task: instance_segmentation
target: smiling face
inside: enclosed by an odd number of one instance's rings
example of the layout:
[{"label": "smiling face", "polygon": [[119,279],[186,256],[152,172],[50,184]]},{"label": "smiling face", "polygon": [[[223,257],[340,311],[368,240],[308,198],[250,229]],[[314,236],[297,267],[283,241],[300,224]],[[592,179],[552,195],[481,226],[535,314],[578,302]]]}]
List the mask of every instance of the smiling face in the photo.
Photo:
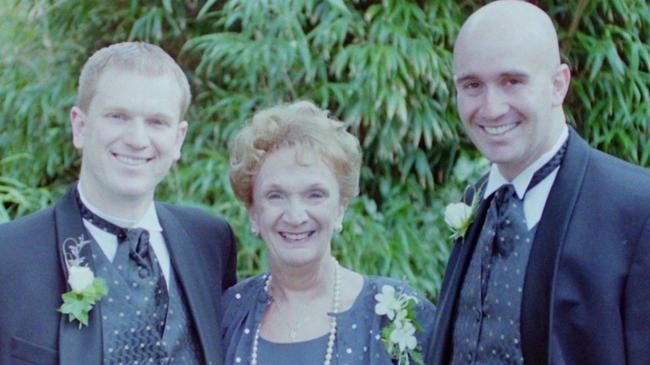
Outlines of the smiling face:
[{"label": "smiling face", "polygon": [[149,75],[114,67],[110,67],[103,71],[97,83],[96,92],[86,111],[74,106],[71,112],[74,146],[82,151],[82,162],[80,180],[85,194],[93,203],[106,212],[113,211],[112,207],[125,201],[141,201],[147,204],[152,200],[155,188],[167,173],[173,162],[180,158],[180,152],[187,128],[187,121],[180,122],[181,108],[181,92],[177,81],[170,75]]},{"label": "smiling face", "polygon": [[529,4],[505,1],[490,4],[477,12],[467,21],[460,33],[454,51],[454,70],[459,114],[470,138],[483,155],[498,166],[502,174],[511,180],[555,144],[565,121],[561,108],[570,78],[568,67],[559,63],[559,56],[554,30],[541,11]]},{"label": "smiling face", "polygon": [[330,244],[335,228],[341,225],[346,204],[341,198],[338,182],[331,169],[314,150],[286,147],[269,153],[256,176],[253,185],[253,205],[248,209],[253,226],[257,227],[268,248],[272,266],[277,265],[298,267],[319,262],[330,257]]}]

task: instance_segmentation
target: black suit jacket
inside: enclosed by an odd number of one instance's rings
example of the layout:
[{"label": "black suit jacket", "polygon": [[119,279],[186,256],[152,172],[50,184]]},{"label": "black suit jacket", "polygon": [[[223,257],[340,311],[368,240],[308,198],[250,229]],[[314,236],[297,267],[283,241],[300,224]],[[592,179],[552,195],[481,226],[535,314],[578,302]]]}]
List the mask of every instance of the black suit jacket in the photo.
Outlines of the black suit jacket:
[{"label": "black suit jacket", "polygon": [[[102,335],[99,305],[90,312],[89,327],[80,328],[56,311],[62,303],[61,294],[69,290],[67,286],[61,249],[65,238],[77,237],[85,231],[73,194],[69,193],[53,207],[14,221],[0,225],[0,365],[42,364],[80,364],[89,365],[102,363]],[[233,232],[226,222],[195,209],[156,203],[156,209],[170,255],[172,267],[187,299],[192,319],[197,331],[204,358],[208,364],[222,364],[222,357],[219,313],[221,293],[236,282],[236,250]]]},{"label": "black suit jacket", "polygon": [[[521,312],[522,349],[526,364],[639,364],[650,365],[650,171],[622,161],[591,148],[572,130],[565,158],[552,187],[538,227],[526,271]],[[483,200],[464,242],[457,241],[450,256],[440,295],[434,336],[426,364],[449,364],[453,336],[454,312],[465,275],[490,202]]]}]

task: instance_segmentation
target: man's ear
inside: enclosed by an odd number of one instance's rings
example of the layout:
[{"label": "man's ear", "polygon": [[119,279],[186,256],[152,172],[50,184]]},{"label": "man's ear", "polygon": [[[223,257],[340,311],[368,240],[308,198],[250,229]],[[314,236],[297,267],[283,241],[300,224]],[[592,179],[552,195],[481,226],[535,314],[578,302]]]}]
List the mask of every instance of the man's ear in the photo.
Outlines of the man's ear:
[{"label": "man's ear", "polygon": [[83,149],[84,139],[84,135],[87,122],[86,118],[86,114],[77,106],[72,106],[70,113],[70,121],[73,137],[73,144],[75,148],[79,149]]},{"label": "man's ear", "polygon": [[564,64],[559,65],[555,72],[553,76],[553,99],[552,97],[553,106],[561,106],[566,96],[570,84],[571,74],[568,65]]},{"label": "man's ear", "polygon": [[186,121],[181,121],[178,126],[177,129],[176,133],[175,148],[174,160],[177,161],[180,159],[181,155],[181,151],[184,140],[186,136],[188,126],[188,122]]}]

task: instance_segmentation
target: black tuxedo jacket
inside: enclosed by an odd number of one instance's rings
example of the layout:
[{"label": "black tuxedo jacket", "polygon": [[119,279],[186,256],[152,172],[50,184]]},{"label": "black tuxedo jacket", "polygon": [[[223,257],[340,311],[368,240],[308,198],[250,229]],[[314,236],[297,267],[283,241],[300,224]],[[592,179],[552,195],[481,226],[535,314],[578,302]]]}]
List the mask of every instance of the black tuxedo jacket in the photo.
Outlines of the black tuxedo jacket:
[{"label": "black tuxedo jacket", "polygon": [[[614,158],[592,148],[572,130],[567,151],[545,206],[533,244],[525,277],[521,315],[522,349],[526,364],[573,364],[578,365],[601,364],[650,364],[650,171]],[[489,205],[488,199],[483,200],[464,241],[457,241],[450,256],[440,293],[434,336],[426,363],[430,365],[450,363],[455,309],[466,272]]]},{"label": "black tuxedo jacket", "polygon": [[[32,364],[93,365],[102,363],[102,335],[99,305],[90,312],[89,326],[79,329],[76,322],[71,323],[56,310],[62,303],[61,294],[69,290],[66,281],[62,251],[62,243],[66,238],[77,237],[85,231],[73,193],[69,193],[53,207],[14,221],[0,225],[0,365],[13,365]],[[215,365],[222,364],[222,357],[219,313],[221,292],[236,282],[236,251],[234,235],[226,222],[195,209],[156,203],[156,208],[170,256],[172,268],[186,297],[206,363]]]}]

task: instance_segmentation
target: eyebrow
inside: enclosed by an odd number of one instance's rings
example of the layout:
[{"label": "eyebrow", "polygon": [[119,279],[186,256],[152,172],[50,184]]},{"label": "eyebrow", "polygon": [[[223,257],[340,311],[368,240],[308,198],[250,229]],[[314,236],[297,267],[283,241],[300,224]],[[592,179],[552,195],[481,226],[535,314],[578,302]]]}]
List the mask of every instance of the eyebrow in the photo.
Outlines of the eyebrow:
[{"label": "eyebrow", "polygon": [[[102,109],[102,113],[106,113],[115,111],[118,112],[123,113],[132,114],[130,109],[129,108],[125,108],[117,105],[109,105]],[[155,113],[146,115],[147,118],[155,118],[165,120],[172,121],[175,119],[170,115],[166,114],[166,113],[157,112]],[[136,111],[136,114],[140,114],[140,113]]]},{"label": "eyebrow", "polygon": [[[526,79],[530,77],[528,73],[521,71],[511,71],[507,72],[503,72],[498,75],[499,78],[506,77],[510,77]],[[457,75],[454,75],[454,83],[458,84],[468,80],[481,79],[480,77],[475,74],[469,74],[465,75],[462,75],[462,77],[458,77]]]},{"label": "eyebrow", "polygon": [[471,74],[461,77],[456,76],[458,75],[454,75],[453,80],[454,78],[454,83],[458,84],[468,80],[475,79],[479,78],[478,77],[474,75]]},{"label": "eyebrow", "polygon": [[155,113],[147,116],[150,118],[161,119],[161,120],[166,121],[172,122],[174,121],[174,117],[171,116],[163,113]]},{"label": "eyebrow", "polygon": [[[272,182],[266,185],[263,185],[260,187],[263,192],[266,192],[276,190],[284,190],[282,186],[274,182]],[[327,190],[330,191],[324,185],[319,182],[315,182],[307,186],[308,187],[302,191],[307,191],[315,189]]]},{"label": "eyebrow", "polygon": [[513,72],[509,72],[503,73],[498,76],[503,77],[511,77],[518,78],[527,79],[531,76],[528,73],[520,71],[515,71]]}]

